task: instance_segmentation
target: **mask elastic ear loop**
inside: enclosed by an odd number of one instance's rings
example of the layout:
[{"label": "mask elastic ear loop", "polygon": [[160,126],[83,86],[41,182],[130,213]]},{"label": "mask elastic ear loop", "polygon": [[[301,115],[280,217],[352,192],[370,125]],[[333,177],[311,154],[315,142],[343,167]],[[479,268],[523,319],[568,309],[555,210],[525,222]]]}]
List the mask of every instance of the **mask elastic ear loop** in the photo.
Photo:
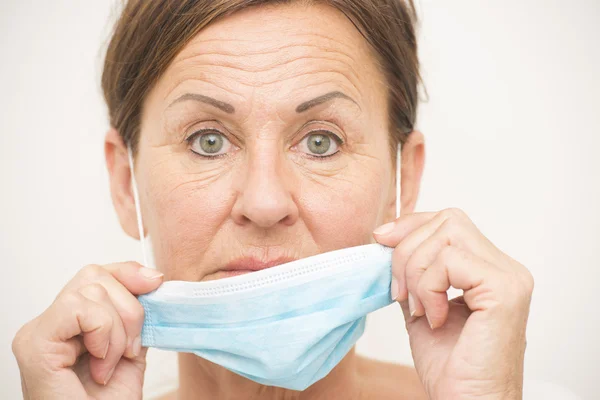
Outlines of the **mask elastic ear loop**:
[{"label": "mask elastic ear loop", "polygon": [[133,158],[132,153],[130,146],[128,146],[128,156],[131,175],[132,188],[134,199],[138,228],[142,251],[144,266],[149,267],[146,251],[145,239],[142,218],[139,196],[137,188],[137,184],[135,179]]},{"label": "mask elastic ear loop", "polygon": [[400,217],[400,205],[401,183],[401,144],[399,141],[397,145],[396,166],[396,219]]}]

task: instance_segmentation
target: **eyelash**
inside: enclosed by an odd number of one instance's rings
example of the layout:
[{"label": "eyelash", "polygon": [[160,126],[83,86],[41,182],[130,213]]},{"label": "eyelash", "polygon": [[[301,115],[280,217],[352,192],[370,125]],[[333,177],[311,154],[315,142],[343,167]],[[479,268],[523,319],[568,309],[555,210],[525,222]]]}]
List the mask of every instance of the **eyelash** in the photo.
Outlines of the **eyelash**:
[{"label": "eyelash", "polygon": [[[184,139],[189,145],[199,136],[209,133],[215,133],[225,136],[221,132],[216,129],[210,128],[203,128],[205,129],[200,129],[194,132]],[[303,136],[301,140],[304,140],[307,136],[315,133],[322,132],[331,137],[336,142],[338,146],[342,146],[344,142],[339,136],[330,131],[323,129],[315,129],[317,130],[310,131]],[[312,159],[312,160],[323,161],[332,157],[336,156],[340,152],[339,150],[334,153],[326,156],[316,156],[309,154],[303,153],[306,157]],[[207,159],[216,159],[220,158],[227,157],[228,153],[216,155],[211,156],[202,154],[199,154],[192,150],[191,152],[195,155],[202,158]]]},{"label": "eyelash", "polygon": [[[337,144],[340,148],[345,142],[337,135],[330,131],[323,129],[315,129],[307,133],[302,137],[301,141],[309,135],[321,132],[332,138]],[[335,153],[325,156],[316,156],[309,154],[303,153],[305,157],[306,157],[312,160],[321,161],[325,161],[330,158],[337,156],[340,152],[339,148]]]},{"label": "eyelash", "polygon": [[[194,132],[184,139],[191,147],[191,143],[198,137],[208,133],[214,133],[226,136],[221,132],[216,129],[210,128],[204,128]],[[209,160],[227,157],[228,155],[227,153],[215,155],[209,155],[199,154],[193,150],[189,150],[195,155],[204,159],[211,159]]]}]

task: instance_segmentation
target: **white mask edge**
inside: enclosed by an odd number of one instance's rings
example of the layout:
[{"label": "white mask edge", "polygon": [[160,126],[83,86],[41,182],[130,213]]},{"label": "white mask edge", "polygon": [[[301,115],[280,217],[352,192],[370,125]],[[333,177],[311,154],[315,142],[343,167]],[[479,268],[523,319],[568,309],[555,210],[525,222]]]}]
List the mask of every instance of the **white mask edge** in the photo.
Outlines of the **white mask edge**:
[{"label": "white mask edge", "polygon": [[131,177],[132,188],[134,199],[138,229],[142,250],[142,254],[144,266],[149,267],[148,259],[146,249],[145,237],[140,203],[135,176],[133,159],[131,147],[129,145],[127,149],[128,153],[129,165],[130,169]]}]

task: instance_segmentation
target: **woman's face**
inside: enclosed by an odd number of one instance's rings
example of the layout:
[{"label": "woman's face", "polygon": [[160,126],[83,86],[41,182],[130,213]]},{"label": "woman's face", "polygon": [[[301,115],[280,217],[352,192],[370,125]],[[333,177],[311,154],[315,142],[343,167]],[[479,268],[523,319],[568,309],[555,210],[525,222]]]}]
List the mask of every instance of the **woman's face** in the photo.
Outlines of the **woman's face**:
[{"label": "woman's face", "polygon": [[[139,149],[136,155],[136,176],[145,228],[152,240],[156,263],[169,279],[196,281],[218,279],[240,273],[228,271],[234,268],[249,269],[274,265],[328,251],[372,242],[372,229],[392,218],[395,203],[393,165],[390,147],[385,81],[364,38],[342,13],[327,6],[290,6],[249,8],[216,22],[199,33],[178,55],[144,101]],[[126,230],[135,235],[129,206]]]}]

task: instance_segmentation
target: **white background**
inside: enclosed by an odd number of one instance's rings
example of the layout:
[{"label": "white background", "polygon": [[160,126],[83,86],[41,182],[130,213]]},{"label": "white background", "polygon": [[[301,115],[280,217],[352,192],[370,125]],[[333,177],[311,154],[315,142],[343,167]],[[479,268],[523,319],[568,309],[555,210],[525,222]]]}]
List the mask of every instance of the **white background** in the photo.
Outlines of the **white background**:
[{"label": "white background", "polygon": [[[597,299],[600,287],[600,209],[600,4],[597,0],[557,1],[513,1],[421,0],[420,52],[429,100],[421,105],[418,126],[425,134],[429,151],[418,210],[436,210],[453,206],[463,208],[494,243],[532,270],[536,283],[528,330],[526,377],[565,386],[585,399],[599,398],[600,316]],[[139,259],[138,243],[125,236],[119,226],[110,201],[103,155],[103,137],[108,125],[99,85],[102,54],[109,32],[113,0],[2,1],[0,8],[0,252],[2,271],[0,282],[0,398],[19,398],[19,373],[9,346],[18,327],[44,310],[67,280],[84,264]],[[411,363],[410,351],[399,308],[392,307],[373,314],[358,351],[383,359]],[[176,375],[174,357],[169,353],[151,352],[146,393],[154,393]]]}]

